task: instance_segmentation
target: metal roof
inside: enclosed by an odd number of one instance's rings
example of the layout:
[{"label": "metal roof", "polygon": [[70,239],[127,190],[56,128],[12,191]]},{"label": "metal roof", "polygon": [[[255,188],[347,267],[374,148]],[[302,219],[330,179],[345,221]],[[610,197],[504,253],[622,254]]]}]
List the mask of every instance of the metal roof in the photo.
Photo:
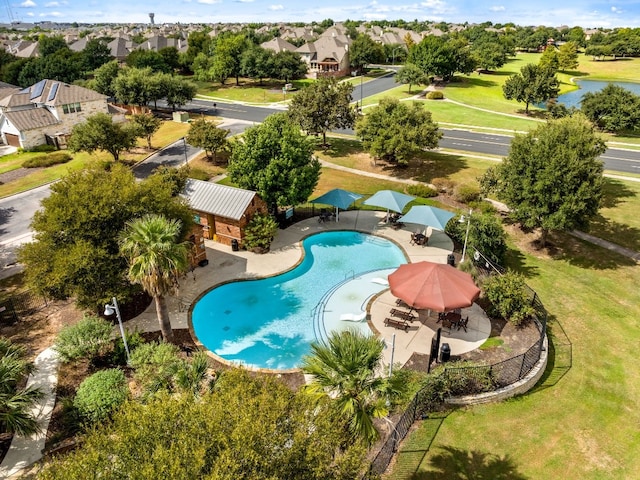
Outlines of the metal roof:
[{"label": "metal roof", "polygon": [[195,210],[235,220],[240,220],[248,207],[256,195],[256,192],[199,180],[188,178],[182,195],[187,198],[191,207]]}]

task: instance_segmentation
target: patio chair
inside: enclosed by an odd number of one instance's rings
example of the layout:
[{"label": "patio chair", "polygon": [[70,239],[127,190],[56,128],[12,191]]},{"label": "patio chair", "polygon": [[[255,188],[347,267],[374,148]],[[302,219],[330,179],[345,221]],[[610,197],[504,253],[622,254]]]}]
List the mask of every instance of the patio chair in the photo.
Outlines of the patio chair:
[{"label": "patio chair", "polygon": [[462,327],[466,333],[467,331],[467,326],[469,318],[468,317],[468,316],[458,321],[457,328],[458,332]]}]

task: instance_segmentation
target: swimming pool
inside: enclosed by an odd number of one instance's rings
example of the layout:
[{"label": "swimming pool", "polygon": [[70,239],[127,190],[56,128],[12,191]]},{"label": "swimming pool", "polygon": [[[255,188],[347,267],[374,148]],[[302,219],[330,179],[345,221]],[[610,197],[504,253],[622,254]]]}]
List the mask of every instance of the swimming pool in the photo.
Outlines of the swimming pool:
[{"label": "swimming pool", "polygon": [[[194,332],[201,343],[208,349],[224,359],[257,368],[290,369],[298,366],[303,355],[309,352],[311,342],[318,340],[318,324],[314,325],[314,316],[318,318],[318,304],[327,297],[327,293],[365,272],[393,269],[407,261],[402,250],[392,242],[382,238],[353,231],[332,231],[311,235],[303,240],[304,258],[297,267],[280,275],[257,280],[246,280],[224,284],[209,291],[196,302],[191,315]],[[360,306],[372,293],[371,288],[358,291],[349,288],[343,303],[336,305],[336,297],[332,301],[334,309],[344,308],[344,313],[353,313],[354,305]],[[354,325],[349,322],[343,322],[345,328]],[[335,321],[328,328],[336,328]],[[378,285],[378,291],[386,287]]]}]

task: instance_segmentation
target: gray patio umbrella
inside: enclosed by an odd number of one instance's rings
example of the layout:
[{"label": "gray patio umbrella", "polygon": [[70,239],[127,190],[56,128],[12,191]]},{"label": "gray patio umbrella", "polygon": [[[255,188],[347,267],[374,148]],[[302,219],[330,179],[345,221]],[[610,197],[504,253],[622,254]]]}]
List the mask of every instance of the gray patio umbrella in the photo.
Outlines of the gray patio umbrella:
[{"label": "gray patio umbrella", "polygon": [[445,228],[448,221],[456,215],[451,212],[435,207],[423,205],[418,205],[412,207],[407,214],[401,217],[398,221],[406,223],[412,223],[425,226],[425,227],[429,226],[435,229],[443,231]]},{"label": "gray patio umbrella", "polygon": [[341,189],[334,189],[309,202],[314,203],[329,205],[336,207],[336,222],[338,219],[338,208],[345,210],[354,202],[363,197],[361,195]]},{"label": "gray patio umbrella", "polygon": [[377,192],[369,198],[363,202],[363,204],[373,206],[382,207],[387,209],[387,218],[388,218],[390,210],[401,213],[406,205],[410,202],[415,199],[415,197],[391,190],[382,190]]}]

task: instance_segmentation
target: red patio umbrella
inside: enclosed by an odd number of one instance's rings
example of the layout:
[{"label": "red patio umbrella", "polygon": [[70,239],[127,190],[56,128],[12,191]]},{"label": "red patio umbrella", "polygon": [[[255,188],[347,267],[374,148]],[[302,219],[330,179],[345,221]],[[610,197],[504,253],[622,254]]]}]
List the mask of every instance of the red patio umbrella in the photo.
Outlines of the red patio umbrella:
[{"label": "red patio umbrella", "polygon": [[479,296],[480,290],[475,284],[471,276],[447,264],[440,264],[423,261],[421,262],[401,265],[397,270],[388,276],[391,293],[413,307],[419,309],[429,309],[439,312],[444,312],[457,308],[470,307]]}]

